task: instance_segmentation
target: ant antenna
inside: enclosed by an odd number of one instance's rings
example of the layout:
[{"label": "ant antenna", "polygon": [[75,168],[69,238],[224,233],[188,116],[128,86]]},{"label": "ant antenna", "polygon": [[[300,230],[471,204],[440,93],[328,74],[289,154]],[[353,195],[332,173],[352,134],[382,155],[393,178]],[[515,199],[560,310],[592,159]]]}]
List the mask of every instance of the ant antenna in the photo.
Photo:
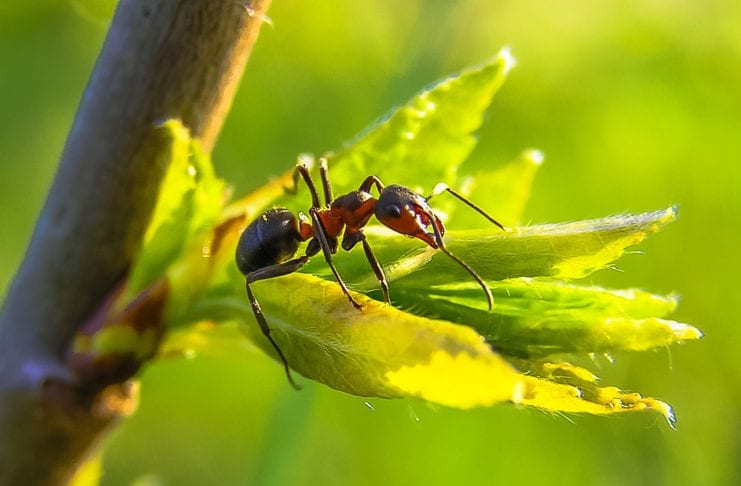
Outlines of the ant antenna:
[{"label": "ant antenna", "polygon": [[476,211],[501,229],[507,231],[504,226],[488,214],[480,207],[459,193],[450,188],[446,183],[440,183],[435,186],[431,195],[426,199],[428,200],[446,191]]},{"label": "ant antenna", "polygon": [[448,250],[444,243],[441,231],[438,226],[438,221],[434,221],[432,225],[433,230],[436,237],[436,242],[440,250],[447,255],[467,271],[480,286],[483,290],[486,296],[488,304],[488,310],[491,312],[493,308],[493,296],[488,286],[480,276],[471,267]]}]

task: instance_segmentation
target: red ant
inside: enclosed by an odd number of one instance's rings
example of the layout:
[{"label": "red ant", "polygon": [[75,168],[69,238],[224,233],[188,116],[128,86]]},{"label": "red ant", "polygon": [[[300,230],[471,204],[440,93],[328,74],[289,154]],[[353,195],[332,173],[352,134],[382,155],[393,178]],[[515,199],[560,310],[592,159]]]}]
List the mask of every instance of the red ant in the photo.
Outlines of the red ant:
[{"label": "red ant", "polygon": [[[312,200],[308,218],[301,212],[296,216],[285,208],[275,208],[265,211],[242,232],[236,251],[236,261],[239,269],[246,278],[246,290],[253,312],[262,332],[272,344],[283,363],[288,380],[296,390],[300,388],[292,378],[286,358],[270,334],[270,329],[258,302],[250,288],[251,283],[292,273],[298,270],[321,250],[326,261],[342,290],[354,307],[360,309],[361,305],[354,299],[332,261],[332,255],[337,252],[338,237],[342,235],[341,247],[348,252],[361,242],[368,262],[378,281],[386,303],[390,303],[389,288],[382,268],[373,253],[362,230],[373,215],[383,224],[398,233],[421,240],[434,249],[442,251],[467,271],[484,291],[490,311],[493,305],[493,298],[490,290],[481,277],[468,265],[450,252],[443,241],[445,229],[441,221],[428,205],[427,200],[445,190],[481,214],[500,228],[505,228],[473,203],[444,184],[439,184],[430,197],[426,198],[401,185],[384,186],[378,177],[372,175],[367,177],[356,191],[334,198],[330,185],[326,160],[321,159],[319,169],[326,206],[321,206],[319,196],[306,164],[299,161],[293,175],[293,187],[285,189],[292,194],[297,191],[300,176],[308,187]],[[303,256],[294,258],[300,243],[310,239]],[[379,193],[378,199],[369,192],[374,186]]]}]

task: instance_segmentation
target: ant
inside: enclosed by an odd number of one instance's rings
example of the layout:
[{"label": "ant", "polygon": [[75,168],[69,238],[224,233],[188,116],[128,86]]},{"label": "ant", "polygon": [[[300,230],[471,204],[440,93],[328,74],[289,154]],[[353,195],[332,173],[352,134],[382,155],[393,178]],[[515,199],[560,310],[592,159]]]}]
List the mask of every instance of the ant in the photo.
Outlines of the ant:
[{"label": "ant", "polygon": [[[285,190],[295,195],[301,177],[311,193],[312,204],[308,211],[309,217],[300,212],[297,216],[285,208],[273,208],[264,212],[245,228],[240,237],[236,252],[236,264],[246,279],[246,290],[253,312],[262,332],[274,347],[283,364],[287,378],[294,388],[300,389],[293,379],[285,356],[271,336],[268,324],[250,285],[255,282],[296,272],[320,251],[345,295],[356,309],[361,309],[361,305],[354,299],[332,261],[332,255],[337,252],[338,238],[342,235],[341,247],[348,252],[360,242],[382,291],[385,303],[390,304],[389,287],[383,269],[374,255],[362,230],[373,215],[384,225],[396,232],[409,237],[420,239],[432,248],[442,251],[468,272],[484,291],[490,312],[493,305],[493,298],[490,290],[483,280],[472,268],[449,251],[442,240],[446,228],[427,203],[430,198],[446,191],[482,215],[501,229],[506,229],[476,205],[444,184],[437,184],[432,195],[426,198],[404,186],[396,185],[385,186],[377,176],[369,175],[356,190],[336,198],[332,195],[326,159],[322,158],[318,166],[326,205],[322,206],[307,163],[300,160],[293,173],[293,186]],[[310,239],[303,256],[295,257],[300,244]],[[369,192],[375,187],[379,194],[377,198]]]}]

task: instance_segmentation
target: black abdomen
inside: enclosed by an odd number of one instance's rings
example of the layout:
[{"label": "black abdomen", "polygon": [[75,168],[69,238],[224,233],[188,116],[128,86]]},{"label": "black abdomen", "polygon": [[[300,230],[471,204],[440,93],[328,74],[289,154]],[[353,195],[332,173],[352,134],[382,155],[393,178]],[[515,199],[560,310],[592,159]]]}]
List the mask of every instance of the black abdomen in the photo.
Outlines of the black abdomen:
[{"label": "black abdomen", "polygon": [[301,241],[296,217],[286,208],[275,208],[265,212],[250,224],[241,235],[236,252],[236,260],[238,268],[245,275],[255,270],[286,261],[296,253]]}]

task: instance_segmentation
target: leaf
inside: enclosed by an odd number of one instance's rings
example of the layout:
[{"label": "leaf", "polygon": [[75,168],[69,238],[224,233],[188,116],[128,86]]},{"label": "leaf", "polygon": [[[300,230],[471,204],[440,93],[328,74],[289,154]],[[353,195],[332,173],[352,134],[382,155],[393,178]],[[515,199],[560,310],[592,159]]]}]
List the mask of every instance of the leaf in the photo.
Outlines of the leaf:
[{"label": "leaf", "polygon": [[[548,276],[569,279],[582,278],[606,266],[621,256],[626,248],[637,244],[676,218],[676,207],[635,215],[622,215],[578,222],[522,227],[506,234],[497,230],[475,230],[463,232],[451,232],[446,239],[447,245],[454,254],[465,256],[465,260],[484,278],[495,280],[517,277]],[[431,265],[420,268],[413,278],[423,280],[427,285],[442,283],[453,272],[460,273],[458,266],[444,255],[437,253],[432,256]],[[386,249],[384,242],[377,248],[381,256]]]},{"label": "leaf", "polygon": [[654,398],[644,397],[638,393],[624,392],[615,387],[600,387],[590,383],[580,387],[552,382],[534,377],[526,376],[526,389],[519,403],[549,411],[579,413],[587,413],[601,415],[632,411],[644,411],[648,410],[660,413],[674,429],[676,424],[676,417],[670,405]]},{"label": "leaf", "polygon": [[130,271],[125,292],[120,299],[121,303],[130,302],[156,280],[166,275],[171,289],[166,312],[170,318],[187,314],[190,301],[208,285],[212,265],[208,253],[210,245],[209,237],[214,226],[221,215],[226,198],[225,184],[215,174],[210,159],[202,150],[198,142],[191,139],[189,131],[179,120],[169,119],[157,127],[170,139],[168,170],[164,178],[152,218],[145,235],[142,247]]},{"label": "leaf", "polygon": [[[293,274],[288,276],[254,283],[254,290],[272,328],[272,335],[289,358],[292,367],[307,376],[341,390],[364,396],[395,397],[403,396],[389,382],[385,374],[402,366],[429,359],[432,354],[439,351],[454,355],[465,352],[473,356],[485,356],[491,366],[500,367],[513,373],[512,368],[493,354],[481,337],[468,328],[412,315],[360,295],[356,298],[364,305],[363,313],[351,306],[337,284],[303,274]],[[240,298],[244,291],[244,281],[241,275],[233,274],[229,288],[222,288],[223,294],[210,304],[232,309],[233,316],[254,323],[245,329],[256,344],[274,356],[274,352],[254,321],[249,304]],[[235,297],[231,306],[224,301]]]},{"label": "leaf", "polygon": [[[305,376],[351,394],[386,398],[399,397],[416,397],[430,402],[463,409],[505,402],[520,403],[544,409],[606,413],[653,408],[669,416],[670,409],[661,402],[611,388],[602,388],[595,385],[595,379],[582,381],[578,386],[522,374],[513,365],[491,349],[475,331],[443,320],[423,318],[374,301],[359,294],[355,296],[364,307],[360,312],[350,305],[338,285],[309,275],[294,274],[255,283],[254,289],[272,329],[271,335],[277,341],[293,368]],[[238,297],[243,291],[243,279],[232,271],[231,284],[210,295],[201,305],[230,309],[233,317],[251,322],[246,331],[257,345],[275,357],[274,351],[254,321],[249,305]]]},{"label": "leaf", "polygon": [[488,312],[482,292],[476,284],[456,284],[432,287],[423,291],[419,288],[396,287],[394,295],[405,308],[413,309],[417,314],[441,318],[470,326],[483,336],[498,351],[507,355],[536,358],[567,353],[614,353],[622,351],[642,351],[700,338],[703,334],[693,326],[660,318],[675,310],[676,298],[655,295],[635,289],[617,291],[596,287],[580,287],[557,281],[537,279],[514,279],[500,282],[492,289],[495,300],[494,311]]},{"label": "leaf", "polygon": [[555,363],[519,360],[512,360],[526,376],[527,387],[522,399],[523,404],[552,411],[573,412],[583,412],[602,415],[623,411],[632,411],[653,410],[663,415],[671,427],[675,429],[676,419],[673,409],[667,404],[654,398],[644,397],[637,393],[624,392],[615,387],[598,387],[598,377],[585,369],[568,363]]},{"label": "leaf", "polygon": [[356,189],[361,176],[373,174],[393,183],[406,184],[421,190],[425,185],[428,191],[438,182],[454,184],[458,167],[468,156],[477,142],[473,134],[481,125],[484,112],[490,104],[494,95],[503,83],[514,62],[508,50],[504,49],[491,60],[440,81],[416,95],[403,106],[394,110],[341,150],[327,155],[332,173],[333,186],[340,192]]},{"label": "leaf", "polygon": [[129,300],[166,271],[200,235],[210,230],[219,217],[224,203],[224,183],[216,178],[210,161],[200,148],[197,143],[192,141],[188,130],[179,120],[169,119],[156,128],[164,131],[171,140],[168,169],[162,183],[160,192],[152,218],[145,235],[142,247],[129,275],[127,292],[128,296],[125,300]]}]

